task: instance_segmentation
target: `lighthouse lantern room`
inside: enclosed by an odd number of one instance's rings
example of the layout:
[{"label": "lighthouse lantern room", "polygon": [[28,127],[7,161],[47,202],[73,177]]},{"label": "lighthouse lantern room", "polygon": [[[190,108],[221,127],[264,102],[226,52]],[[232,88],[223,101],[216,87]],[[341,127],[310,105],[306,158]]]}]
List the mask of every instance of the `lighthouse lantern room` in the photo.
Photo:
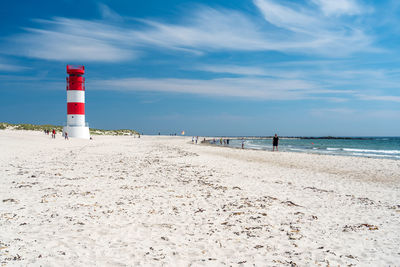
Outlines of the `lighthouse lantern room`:
[{"label": "lighthouse lantern room", "polygon": [[66,132],[69,137],[88,139],[90,138],[89,128],[87,123],[85,121],[85,79],[83,76],[85,71],[84,66],[78,65],[67,65],[67,74],[70,75],[66,78],[67,80],[67,122],[63,129],[63,136]]}]

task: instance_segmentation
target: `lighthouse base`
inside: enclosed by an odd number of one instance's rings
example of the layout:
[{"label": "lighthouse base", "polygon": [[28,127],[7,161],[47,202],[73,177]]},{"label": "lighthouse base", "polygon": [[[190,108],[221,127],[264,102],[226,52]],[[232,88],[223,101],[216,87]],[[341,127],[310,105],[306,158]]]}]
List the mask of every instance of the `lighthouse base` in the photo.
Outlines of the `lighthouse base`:
[{"label": "lighthouse base", "polygon": [[90,136],[89,127],[81,126],[64,126],[63,129],[63,137],[66,131],[68,135],[68,137],[74,138],[89,139],[90,139]]}]

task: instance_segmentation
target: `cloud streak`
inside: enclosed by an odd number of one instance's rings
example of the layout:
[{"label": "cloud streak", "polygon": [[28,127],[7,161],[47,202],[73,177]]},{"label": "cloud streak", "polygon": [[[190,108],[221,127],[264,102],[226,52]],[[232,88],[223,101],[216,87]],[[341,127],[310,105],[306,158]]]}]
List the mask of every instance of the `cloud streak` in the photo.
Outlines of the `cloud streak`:
[{"label": "cloud streak", "polygon": [[[124,18],[102,3],[99,7],[103,20],[87,20],[63,18],[58,17],[48,20],[36,20],[38,27],[25,28],[25,33],[9,38],[9,45],[6,53],[34,58],[63,61],[68,60],[78,60],[104,62],[120,62],[136,59],[138,55],[154,49],[176,50],[200,55],[206,53],[229,51],[275,51],[305,54],[316,53],[333,56],[332,47],[337,55],[343,55],[361,51],[372,50],[372,37],[367,35],[361,26],[348,21],[344,22],[337,18],[329,19],[319,14],[318,9],[307,8],[295,9],[290,5],[284,6],[270,0],[254,0],[255,9],[260,11],[260,16],[251,16],[242,12],[229,9],[200,6],[186,13],[175,23],[162,22],[154,19],[132,19]],[[336,12],[335,7],[322,0],[315,0],[320,8]],[[347,14],[359,14],[350,6],[345,10],[340,11]]]},{"label": "cloud streak", "polygon": [[25,28],[26,33],[12,37],[6,53],[47,60],[68,61],[83,61],[106,62],[124,61],[135,58],[139,53],[119,43],[124,33],[116,27],[101,23],[75,19],[59,18],[55,18],[52,20],[35,20],[44,26],[44,29],[30,28]]},{"label": "cloud streak", "polygon": [[357,15],[367,11],[362,5],[355,0],[334,0],[336,1],[328,0],[312,0],[312,2],[316,4],[323,12],[326,16],[331,16],[352,15]]},{"label": "cloud streak", "polygon": [[27,67],[16,65],[11,64],[3,63],[0,62],[0,71],[13,72],[24,71],[22,70],[30,69]]},{"label": "cloud streak", "polygon": [[321,89],[315,84],[301,80],[282,80],[263,78],[219,78],[207,80],[191,79],[178,79],[174,78],[158,79],[136,78],[122,78],[124,79],[104,80],[93,81],[89,86],[95,89],[102,90],[131,91],[164,92],[192,94],[207,96],[230,97],[236,97],[248,99],[269,100],[289,100],[312,99],[319,99],[332,97],[339,95],[346,95],[354,92],[350,91]]},{"label": "cloud streak", "polygon": [[275,26],[282,42],[286,41],[296,43],[296,47],[293,47],[293,51],[309,52],[323,54],[323,55],[340,56],[346,55],[362,51],[373,51],[377,49],[373,47],[373,37],[366,34],[362,26],[354,21],[350,20],[342,20],[337,17],[329,17],[330,13],[340,12],[353,15],[359,14],[355,10],[357,6],[350,6],[350,3],[355,1],[345,0],[339,2],[348,3],[348,7],[343,10],[340,9],[337,4],[333,4],[324,0],[315,1],[322,9],[328,10],[322,14],[316,8],[300,6],[298,4],[288,3],[284,5],[272,0],[254,0],[254,4],[256,5],[266,21]]},{"label": "cloud streak", "polygon": [[17,72],[25,70],[30,69],[29,67],[19,65],[11,63],[7,60],[0,57],[0,71],[9,72]]}]

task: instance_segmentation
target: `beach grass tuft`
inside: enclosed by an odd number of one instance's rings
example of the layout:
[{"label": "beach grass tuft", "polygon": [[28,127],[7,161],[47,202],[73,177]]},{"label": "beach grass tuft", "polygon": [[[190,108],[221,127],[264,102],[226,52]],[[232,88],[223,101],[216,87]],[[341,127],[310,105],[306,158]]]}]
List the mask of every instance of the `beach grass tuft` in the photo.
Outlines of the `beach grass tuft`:
[{"label": "beach grass tuft", "polygon": [[[54,129],[59,132],[61,132],[63,128],[62,126],[56,125],[47,124],[43,125],[27,124],[15,124],[3,122],[0,122],[0,130],[10,129],[13,130],[24,130],[39,131],[50,130]],[[137,131],[129,129],[125,129],[109,130],[90,128],[90,134],[93,135],[132,135],[139,134]]]}]

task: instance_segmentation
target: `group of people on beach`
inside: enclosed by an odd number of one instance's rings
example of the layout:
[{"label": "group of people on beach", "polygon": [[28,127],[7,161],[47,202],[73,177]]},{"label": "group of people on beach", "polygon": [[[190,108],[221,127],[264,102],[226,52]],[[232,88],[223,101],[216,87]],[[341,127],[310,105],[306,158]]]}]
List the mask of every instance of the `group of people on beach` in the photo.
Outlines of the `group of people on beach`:
[{"label": "group of people on beach", "polygon": [[[279,139],[278,135],[276,133],[272,139],[273,151],[278,151]],[[220,138],[219,141],[220,145],[229,145],[230,141],[230,139],[226,139]],[[198,142],[199,137],[198,136],[194,137],[193,135],[192,140],[192,144],[197,144]],[[211,144],[217,144],[217,140],[215,138],[211,139],[213,140],[207,141]],[[241,148],[244,149],[245,139],[246,138],[241,138]],[[207,142],[205,138],[204,139],[202,142],[203,143]]]},{"label": "group of people on beach", "polygon": [[192,137],[192,144],[195,143],[197,144],[198,142],[198,138],[199,138],[197,135],[196,137]]},{"label": "group of people on beach", "polygon": [[[229,145],[230,139],[226,139],[220,138],[219,141],[220,145]],[[217,142],[215,138],[212,140],[212,144],[216,144]]]},{"label": "group of people on beach", "polygon": [[[220,138],[218,142],[215,137],[211,140],[206,140],[206,138],[204,138],[201,142],[201,143],[205,143],[208,142],[210,144],[217,144],[219,141],[220,145],[224,144],[222,145],[229,145],[230,139],[226,139]],[[197,135],[196,137],[192,137],[192,143],[195,144],[193,143],[197,144],[198,142],[199,137]]]},{"label": "group of people on beach", "polygon": [[56,130],[53,128],[51,131],[47,129],[44,130],[44,133],[47,135],[51,134],[50,133],[50,131],[52,135],[52,139],[55,139],[56,137]]},{"label": "group of people on beach", "polygon": [[[55,139],[56,137],[56,130],[54,128],[50,131],[51,130],[45,129],[44,132],[47,136],[48,135],[50,134],[51,131],[52,136],[51,135],[52,139]],[[65,140],[69,140],[68,135],[68,133],[66,132],[64,132],[64,136]]]}]

